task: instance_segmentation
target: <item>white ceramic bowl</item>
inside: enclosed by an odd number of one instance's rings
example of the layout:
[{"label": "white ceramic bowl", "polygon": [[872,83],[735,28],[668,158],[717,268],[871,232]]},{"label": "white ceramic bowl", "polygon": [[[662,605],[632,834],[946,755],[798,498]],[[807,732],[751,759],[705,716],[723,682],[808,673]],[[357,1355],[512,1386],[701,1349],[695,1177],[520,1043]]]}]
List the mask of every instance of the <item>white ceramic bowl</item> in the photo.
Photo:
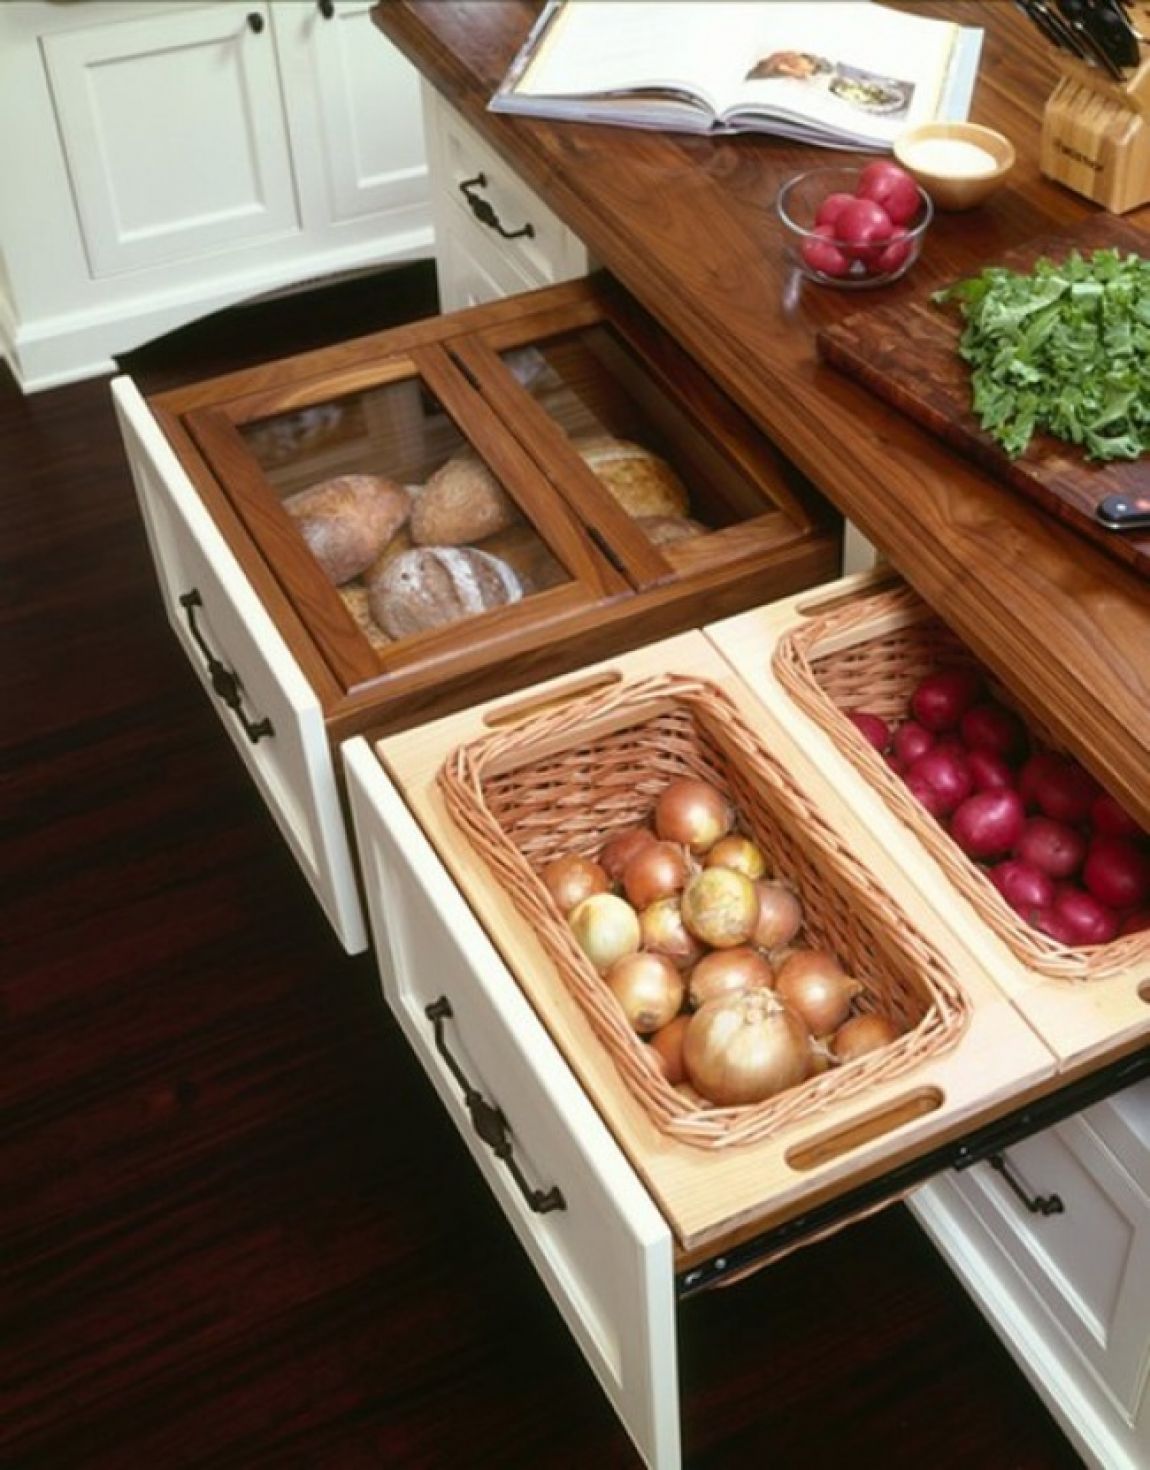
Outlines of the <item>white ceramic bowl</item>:
[{"label": "white ceramic bowl", "polygon": [[1015,150],[1009,139],[995,130],[971,123],[936,122],[918,125],[900,134],[892,146],[895,158],[930,196],[938,210],[961,211],[980,205],[1002,185],[1015,162]]}]

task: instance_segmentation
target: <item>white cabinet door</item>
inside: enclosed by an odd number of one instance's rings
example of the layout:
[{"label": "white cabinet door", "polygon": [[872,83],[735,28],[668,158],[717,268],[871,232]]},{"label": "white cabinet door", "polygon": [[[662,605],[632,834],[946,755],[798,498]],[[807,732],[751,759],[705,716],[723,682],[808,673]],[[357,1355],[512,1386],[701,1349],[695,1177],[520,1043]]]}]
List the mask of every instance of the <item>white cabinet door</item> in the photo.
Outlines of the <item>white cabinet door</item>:
[{"label": "white cabinet door", "polygon": [[[680,1463],[672,1249],[669,1230],[365,740],[358,737],[342,747],[368,911],[386,999],[592,1368],[647,1463],[656,1470],[676,1470]],[[474,1090],[472,1109],[492,1105],[506,1118],[510,1162],[477,1134],[463,1089]],[[554,1200],[558,1189],[562,1205],[541,1210],[530,1203],[528,1193],[538,1191],[537,1206]]]},{"label": "white cabinet door", "polygon": [[97,278],[164,264],[241,242],[298,230],[299,223],[284,108],[268,5],[244,0],[223,0],[211,5],[153,12],[103,25],[45,35],[42,44],[91,274]]},{"label": "white cabinet door", "polygon": [[265,801],[346,949],[355,953],[367,946],[347,831],[335,779],[332,754],[318,700],[132,382],[124,377],[113,382],[113,396],[169,620]]},{"label": "white cabinet door", "polygon": [[378,217],[386,233],[427,228],[427,174],[417,73],[371,21],[372,0],[296,0],[272,6],[295,159],[309,224],[336,226],[369,214]]}]

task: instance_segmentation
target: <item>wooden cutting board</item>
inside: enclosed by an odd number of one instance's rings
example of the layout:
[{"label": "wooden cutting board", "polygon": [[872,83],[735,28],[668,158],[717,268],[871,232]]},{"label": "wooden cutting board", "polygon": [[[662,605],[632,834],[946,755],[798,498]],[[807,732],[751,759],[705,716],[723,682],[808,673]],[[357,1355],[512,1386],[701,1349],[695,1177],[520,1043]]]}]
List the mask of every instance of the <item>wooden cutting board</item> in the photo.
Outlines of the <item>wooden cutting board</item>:
[{"label": "wooden cutting board", "polygon": [[[935,432],[1011,486],[1029,496],[1110,553],[1150,576],[1150,531],[1107,531],[1094,518],[1095,507],[1107,494],[1150,492],[1150,458],[1099,465],[1089,463],[1080,451],[1048,436],[1035,437],[1023,456],[1011,462],[970,411],[969,366],[958,356],[957,345],[964,323],[959,309],[935,306],[926,292],[909,302],[857,311],[817,334],[823,357]],[[1084,253],[1107,246],[1144,255],[1150,253],[1150,237],[1130,223],[1108,215],[1092,217],[1075,230],[1035,239],[1003,257],[1000,263],[1012,269],[1029,270],[1041,255],[1061,260],[1073,247]]]}]

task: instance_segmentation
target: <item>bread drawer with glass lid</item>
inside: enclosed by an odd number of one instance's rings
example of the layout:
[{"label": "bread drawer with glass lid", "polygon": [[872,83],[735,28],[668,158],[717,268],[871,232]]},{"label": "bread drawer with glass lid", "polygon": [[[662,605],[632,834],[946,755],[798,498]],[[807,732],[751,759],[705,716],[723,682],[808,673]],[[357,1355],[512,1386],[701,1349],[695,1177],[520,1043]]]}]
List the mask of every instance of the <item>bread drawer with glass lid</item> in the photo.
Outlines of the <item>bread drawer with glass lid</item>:
[{"label": "bread drawer with glass lid", "polygon": [[115,398],[169,617],[346,947],[366,943],[334,751],[351,734],[399,729],[581,663],[827,579],[838,565],[838,523],[798,473],[689,359],[609,279],[563,285],[382,333],[145,399],[128,379],[115,380]]},{"label": "bread drawer with glass lid", "polygon": [[[384,994],[639,1449],[660,1470],[680,1463],[672,1317],[675,1300],[757,1268],[783,1252],[899,1197],[924,1178],[981,1152],[982,1139],[1033,1131],[1048,1108],[1074,1108],[1056,1059],[955,933],[942,924],[880,838],[851,818],[851,789],[791,768],[791,741],[702,632],[689,632],[379,741],[350,740],[344,756]],[[860,1013],[883,1022],[889,1040],[853,1061],[808,1073],[760,1101],[713,1104],[670,1079],[593,967],[587,970],[540,876],[558,854],[601,852],[612,838],[647,820],[662,788],[684,774],[720,783],[778,879],[800,895],[804,944],[830,950],[858,977]]]}]

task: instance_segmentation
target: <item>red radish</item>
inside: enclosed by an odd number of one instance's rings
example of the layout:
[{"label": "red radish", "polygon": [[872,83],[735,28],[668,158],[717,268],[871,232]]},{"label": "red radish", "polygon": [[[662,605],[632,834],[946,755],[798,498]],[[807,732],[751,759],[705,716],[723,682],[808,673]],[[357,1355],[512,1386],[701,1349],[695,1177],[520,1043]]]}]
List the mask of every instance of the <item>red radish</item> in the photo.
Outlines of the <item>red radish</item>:
[{"label": "red radish", "polygon": [[892,274],[904,266],[911,255],[913,244],[905,228],[897,223],[889,241],[875,257],[866,261],[866,268],[871,275]]},{"label": "red radish", "polygon": [[875,257],[894,231],[892,221],[882,206],[870,200],[855,197],[837,213],[833,227],[835,242],[846,255],[861,260]]},{"label": "red radish", "polygon": [[872,200],[882,206],[894,225],[906,225],[919,210],[921,201],[918,187],[910,174],[897,165],[887,160],[877,160],[862,169],[856,191],[857,197]]},{"label": "red radish", "polygon": [[1148,835],[1136,820],[1116,799],[1107,793],[1103,792],[1095,798],[1090,811],[1090,821],[1095,832],[1101,835],[1138,839]]},{"label": "red radish", "polygon": [[816,226],[828,225],[833,226],[839,214],[846,205],[852,203],[855,196],[851,194],[842,192],[835,192],[826,196],[816,212],[815,219]]},{"label": "red radish", "polygon": [[1089,847],[1082,872],[1082,880],[1087,890],[1102,903],[1117,909],[1140,908],[1150,900],[1150,857],[1127,839],[1103,836],[1095,839]]},{"label": "red radish", "polygon": [[1014,785],[1013,770],[1002,756],[987,748],[976,746],[968,750],[966,760],[975,790],[983,790],[1010,787]]},{"label": "red radish", "polygon": [[1084,945],[1108,944],[1118,933],[1118,918],[1114,911],[1091,894],[1078,889],[1066,888],[1056,895],[1051,910],[1060,922],[1065,924],[1074,936],[1072,943]]},{"label": "red radish", "polygon": [[1150,930],[1150,909],[1141,909],[1125,916],[1120,924],[1118,932],[1120,936],[1126,936]]},{"label": "red radish", "polygon": [[924,781],[933,788],[937,799],[937,808],[944,814],[948,814],[970,795],[973,784],[964,756],[956,751],[936,747],[924,754],[907,769],[907,780]]},{"label": "red radish", "polygon": [[963,716],[960,725],[962,738],[968,747],[988,750],[1007,760],[1018,758],[1025,752],[1027,744],[1026,727],[1018,716],[1004,706],[993,701],[973,705]]},{"label": "red radish", "polygon": [[1079,870],[1086,855],[1087,843],[1077,829],[1038,814],[1027,819],[1014,850],[1014,855],[1021,861],[1039,869],[1054,879],[1068,878]]},{"label": "red radish", "polygon": [[834,237],[834,228],[830,225],[818,225],[812,235],[803,240],[801,250],[803,260],[811,269],[824,275],[836,278],[844,276],[850,272],[851,258]]},{"label": "red radish", "polygon": [[907,767],[934,745],[936,737],[933,733],[915,721],[907,720],[896,729],[893,736],[893,748],[895,754]]},{"label": "red radish", "polygon": [[955,729],[968,709],[975,703],[982,691],[981,677],[974,669],[946,669],[927,676],[920,681],[911,695],[911,708],[915,719],[928,730],[937,732]]},{"label": "red radish", "polygon": [[1007,859],[988,870],[988,877],[1013,909],[1025,917],[1051,905],[1054,899],[1054,883],[1050,876],[1031,864],[1015,859]]},{"label": "red radish", "polygon": [[870,744],[880,753],[886,750],[890,742],[890,730],[885,720],[870,712],[859,710],[846,711],[847,717],[859,730]]},{"label": "red radish", "polygon": [[1097,782],[1078,762],[1069,757],[1047,751],[1032,757],[1023,767],[1019,777],[1019,790],[1027,804],[1034,804],[1047,816],[1062,822],[1077,823],[1088,819],[1091,807],[1100,790]]},{"label": "red radish", "polygon": [[950,828],[952,836],[967,855],[977,859],[990,860],[1005,856],[1013,849],[1021,833],[1024,820],[1024,808],[1018,793],[1010,788],[977,792],[959,804],[953,815]]}]

